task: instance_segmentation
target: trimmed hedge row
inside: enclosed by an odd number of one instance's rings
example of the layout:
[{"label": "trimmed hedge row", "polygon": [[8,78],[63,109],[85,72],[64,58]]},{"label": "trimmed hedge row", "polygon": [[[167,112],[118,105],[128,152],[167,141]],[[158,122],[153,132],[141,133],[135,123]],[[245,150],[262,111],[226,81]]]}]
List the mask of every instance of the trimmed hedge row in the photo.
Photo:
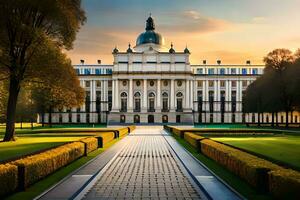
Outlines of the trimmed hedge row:
[{"label": "trimmed hedge row", "polygon": [[185,140],[195,148],[199,151],[201,151],[200,142],[200,140],[206,139],[205,138],[199,135],[189,132],[185,132],[184,135],[184,140]]},{"label": "trimmed hedge row", "polygon": [[52,173],[58,169],[70,163],[75,160],[84,155],[85,150],[84,149],[84,144],[81,142],[71,142],[73,143],[66,144],[56,148],[49,150],[39,154],[34,155],[21,159],[11,162],[11,164],[18,166],[19,178],[19,189],[23,189],[43,178]]},{"label": "trimmed hedge row", "polygon": [[190,144],[205,155],[223,166],[233,173],[245,180],[259,192],[264,193],[270,193],[275,199],[300,199],[300,172],[289,169],[286,169],[278,165],[271,162],[255,156],[235,148],[203,137],[195,133],[172,127],[167,126],[165,129],[178,136],[182,136]]},{"label": "trimmed hedge row", "polygon": [[268,172],[272,170],[276,170],[280,168],[279,166],[272,163],[236,149],[232,148],[209,139],[201,140],[201,152],[205,155],[214,160],[220,164],[225,167],[230,171],[247,181],[251,185],[259,192],[268,192]]},{"label": "trimmed hedge row", "polygon": [[98,147],[98,139],[94,137],[88,137],[90,138],[85,138],[81,140],[80,140],[83,144],[84,142],[84,147],[85,151],[84,151],[85,153],[84,154],[86,155],[91,152],[97,149]]},{"label": "trimmed hedge row", "polygon": [[300,173],[296,171],[288,169],[283,169],[282,167],[282,169],[274,171],[269,172],[269,190],[272,195],[278,199],[300,199]]},{"label": "trimmed hedge row", "polygon": [[18,170],[17,166],[9,164],[1,164],[0,167],[0,197],[2,197],[7,194],[11,193],[17,189],[18,185]]},{"label": "trimmed hedge row", "polygon": [[116,132],[105,132],[101,133],[98,135],[96,137],[98,144],[98,148],[103,148],[104,146],[105,145],[110,142],[114,140],[116,138],[115,133]]}]

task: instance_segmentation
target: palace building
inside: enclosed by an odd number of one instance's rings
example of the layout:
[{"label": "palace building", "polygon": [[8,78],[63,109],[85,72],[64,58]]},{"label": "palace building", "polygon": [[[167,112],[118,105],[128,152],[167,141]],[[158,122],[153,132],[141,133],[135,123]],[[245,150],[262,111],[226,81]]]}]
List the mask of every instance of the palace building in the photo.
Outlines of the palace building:
[{"label": "palace building", "polygon": [[[258,114],[243,114],[242,110],[243,102],[243,94],[248,85],[263,73],[264,65],[253,65],[249,60],[242,65],[223,65],[219,59],[215,64],[208,64],[205,60],[200,64],[192,65],[189,60],[190,52],[187,47],[181,51],[176,50],[172,43],[169,49],[165,46],[163,37],[156,31],[153,18],[151,16],[147,19],[145,31],[138,36],[135,47],[128,46],[127,51],[121,51],[117,48],[113,49],[112,54],[114,61],[112,65],[101,64],[100,59],[96,65],[85,64],[83,59],[79,65],[73,65],[86,92],[86,103],[79,108],[58,110],[51,114],[53,123],[97,123],[118,124],[129,123],[142,124],[155,123],[159,124],[166,123],[180,123],[184,124],[203,123],[255,123],[258,119]],[[266,123],[272,118],[266,113],[263,117]],[[49,115],[45,114],[44,118],[47,123]],[[286,118],[281,118],[282,122]]]}]

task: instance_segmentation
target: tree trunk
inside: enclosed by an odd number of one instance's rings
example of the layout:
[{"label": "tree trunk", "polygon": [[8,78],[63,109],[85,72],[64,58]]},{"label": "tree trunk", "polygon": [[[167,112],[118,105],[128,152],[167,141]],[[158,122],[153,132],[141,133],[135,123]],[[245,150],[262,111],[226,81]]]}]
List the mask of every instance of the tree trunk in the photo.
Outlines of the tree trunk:
[{"label": "tree trunk", "polygon": [[291,117],[290,123],[292,124],[293,122],[293,111],[292,109],[290,115],[291,113],[290,117]]},{"label": "tree trunk", "polygon": [[5,135],[3,141],[12,141],[16,138],[14,138],[15,134],[15,123],[16,109],[17,101],[20,89],[20,81],[15,78],[16,77],[11,77],[10,80],[9,92],[9,96],[7,106],[7,113],[6,126],[6,130]]},{"label": "tree trunk", "polygon": [[285,127],[288,128],[289,124],[288,118],[289,110],[286,110],[286,123]]},{"label": "tree trunk", "polygon": [[258,112],[258,126],[262,125],[261,124],[261,119],[260,112]]},{"label": "tree trunk", "polygon": [[21,117],[20,128],[21,130],[23,128],[22,123],[22,119]]},{"label": "tree trunk", "polygon": [[279,121],[278,116],[278,112],[276,112],[276,125],[278,128],[279,124],[278,119]]},{"label": "tree trunk", "polygon": [[274,127],[274,119],[275,115],[273,111],[272,114],[272,122],[271,126]]}]

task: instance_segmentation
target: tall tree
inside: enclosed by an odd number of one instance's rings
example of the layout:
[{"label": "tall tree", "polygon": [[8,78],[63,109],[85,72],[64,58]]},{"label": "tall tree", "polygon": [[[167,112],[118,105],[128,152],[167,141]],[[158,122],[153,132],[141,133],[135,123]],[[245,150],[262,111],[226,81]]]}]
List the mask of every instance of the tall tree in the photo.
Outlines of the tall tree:
[{"label": "tall tree", "polygon": [[[7,71],[9,78],[9,94],[7,106],[7,110],[6,131],[4,141],[14,140],[15,130],[15,117],[17,100],[21,86],[24,81],[25,75],[35,60],[35,65],[40,67],[39,70],[43,70],[44,63],[38,61],[39,55],[43,49],[47,49],[47,46],[54,46],[63,49],[71,49],[77,33],[80,27],[85,21],[85,14],[81,7],[81,0],[61,0],[57,1],[49,0],[0,0],[0,57],[1,67]],[[31,71],[33,78],[36,71]],[[36,74],[38,78],[39,73]]]}]

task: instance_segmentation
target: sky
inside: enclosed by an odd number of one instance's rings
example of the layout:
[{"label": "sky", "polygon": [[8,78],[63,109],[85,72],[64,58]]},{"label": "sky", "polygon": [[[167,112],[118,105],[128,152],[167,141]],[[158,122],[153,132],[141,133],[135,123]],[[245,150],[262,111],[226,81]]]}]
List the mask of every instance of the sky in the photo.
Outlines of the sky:
[{"label": "sky", "polygon": [[219,58],[225,64],[244,64],[247,60],[251,60],[252,64],[262,64],[263,57],[269,52],[277,48],[287,48],[294,51],[300,48],[300,0],[146,0],[82,0],[82,6],[86,12],[87,20],[85,24],[80,30],[74,43],[74,49],[66,53],[71,59],[73,64],[78,64],[81,59],[85,60],[85,64],[96,64],[99,59],[105,64],[113,64],[113,58],[111,52],[116,45],[119,51],[126,51],[129,43],[134,47],[139,34],[145,31],[145,23],[150,13],[154,19],[157,31],[165,38],[165,45],[169,48],[170,44],[174,43],[174,49],[179,52],[184,50],[187,45],[191,53],[190,60],[191,64],[201,64],[203,60],[207,60],[208,64],[215,64]]}]

